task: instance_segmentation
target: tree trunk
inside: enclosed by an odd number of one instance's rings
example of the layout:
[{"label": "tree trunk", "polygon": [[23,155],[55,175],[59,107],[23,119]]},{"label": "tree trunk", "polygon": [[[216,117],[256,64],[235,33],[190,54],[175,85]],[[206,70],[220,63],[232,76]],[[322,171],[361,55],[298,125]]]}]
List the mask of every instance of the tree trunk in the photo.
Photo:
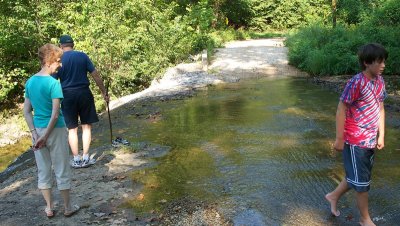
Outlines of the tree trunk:
[{"label": "tree trunk", "polygon": [[332,25],[334,29],[336,27],[337,7],[337,0],[332,0]]}]

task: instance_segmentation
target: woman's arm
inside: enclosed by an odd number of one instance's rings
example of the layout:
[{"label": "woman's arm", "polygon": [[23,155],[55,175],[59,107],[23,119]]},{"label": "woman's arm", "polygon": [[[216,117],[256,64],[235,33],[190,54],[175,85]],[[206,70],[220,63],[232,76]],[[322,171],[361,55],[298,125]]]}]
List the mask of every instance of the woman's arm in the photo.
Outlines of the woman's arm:
[{"label": "woman's arm", "polygon": [[29,128],[30,133],[31,132],[33,143],[33,145],[35,145],[37,138],[38,140],[38,135],[35,128],[33,123],[32,106],[29,98],[25,98],[24,102],[24,106],[23,111],[25,120]]}]

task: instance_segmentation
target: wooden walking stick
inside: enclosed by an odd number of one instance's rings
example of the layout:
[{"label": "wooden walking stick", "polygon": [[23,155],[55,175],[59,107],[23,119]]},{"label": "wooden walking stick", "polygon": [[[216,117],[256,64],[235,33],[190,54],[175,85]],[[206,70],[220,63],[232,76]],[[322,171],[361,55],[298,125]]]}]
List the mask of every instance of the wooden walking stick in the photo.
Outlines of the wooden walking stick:
[{"label": "wooden walking stick", "polygon": [[[106,101],[107,110],[109,123],[110,133],[110,139],[111,145],[113,144],[113,140],[112,125],[110,113],[109,108],[109,101],[110,100]],[[108,94],[108,90],[110,83],[110,79],[108,79],[106,89],[107,96]]]}]

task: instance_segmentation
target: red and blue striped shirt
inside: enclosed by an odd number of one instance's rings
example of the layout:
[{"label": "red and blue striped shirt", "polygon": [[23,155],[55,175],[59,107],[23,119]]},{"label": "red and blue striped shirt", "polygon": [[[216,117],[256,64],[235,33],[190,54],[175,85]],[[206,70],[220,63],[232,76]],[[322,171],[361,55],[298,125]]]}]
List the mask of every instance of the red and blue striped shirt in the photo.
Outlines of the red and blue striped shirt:
[{"label": "red and blue striped shirt", "polygon": [[351,145],[354,145],[365,148],[375,148],[380,116],[380,103],[382,103],[387,96],[383,77],[379,75],[376,79],[371,80],[362,73],[359,73],[353,77],[348,81],[342,94],[339,100],[347,105],[344,133],[344,138],[345,142]]}]

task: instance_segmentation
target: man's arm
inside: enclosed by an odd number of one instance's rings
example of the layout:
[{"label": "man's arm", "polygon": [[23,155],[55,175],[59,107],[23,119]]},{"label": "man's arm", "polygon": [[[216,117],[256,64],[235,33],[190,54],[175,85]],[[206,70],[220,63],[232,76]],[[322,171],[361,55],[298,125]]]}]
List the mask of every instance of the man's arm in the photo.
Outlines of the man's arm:
[{"label": "man's arm", "polygon": [[347,108],[346,104],[341,101],[340,101],[338,105],[338,106],[336,114],[336,138],[334,146],[335,149],[339,151],[343,150],[344,146],[344,129],[346,113]]},{"label": "man's arm", "polygon": [[378,139],[377,148],[380,150],[384,148],[384,144],[385,126],[385,114],[384,103],[382,102],[380,102],[380,116],[379,120],[378,135]]},{"label": "man's arm", "polygon": [[96,84],[99,88],[102,93],[104,99],[108,104],[109,100],[109,97],[105,87],[103,81],[100,76],[99,72],[96,70],[95,70],[91,73],[90,73]]}]

